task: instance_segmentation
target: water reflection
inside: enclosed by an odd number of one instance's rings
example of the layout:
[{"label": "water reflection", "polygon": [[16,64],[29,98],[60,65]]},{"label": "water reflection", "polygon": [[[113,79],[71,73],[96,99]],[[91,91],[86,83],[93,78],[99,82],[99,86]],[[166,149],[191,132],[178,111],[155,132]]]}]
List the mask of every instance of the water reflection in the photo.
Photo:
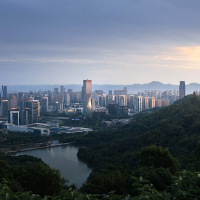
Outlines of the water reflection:
[{"label": "water reflection", "polygon": [[61,175],[69,180],[68,184],[72,184],[74,183],[76,184],[78,188],[82,186],[82,184],[87,178],[92,170],[91,168],[87,166],[87,164],[79,160],[76,155],[80,146],[68,145],[66,146],[61,146],[48,149],[41,149],[17,153],[16,155],[29,155],[34,156],[40,158],[47,164],[53,168],[61,170],[60,171]]}]

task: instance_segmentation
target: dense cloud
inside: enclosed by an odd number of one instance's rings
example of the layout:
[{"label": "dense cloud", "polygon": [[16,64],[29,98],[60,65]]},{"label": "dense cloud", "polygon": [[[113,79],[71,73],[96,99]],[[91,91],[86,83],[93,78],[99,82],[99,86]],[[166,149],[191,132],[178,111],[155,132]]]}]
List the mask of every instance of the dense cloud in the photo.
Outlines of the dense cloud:
[{"label": "dense cloud", "polygon": [[[36,81],[40,84],[49,83],[81,83],[83,79],[88,78],[93,79],[95,83],[125,84],[149,82],[153,80],[175,83],[181,79],[191,82],[199,82],[193,73],[199,72],[200,39],[199,32],[200,4],[199,0],[190,1],[186,0],[83,0],[61,0],[57,1],[51,0],[36,0],[32,1],[22,0],[0,0],[0,73],[6,75],[1,78],[0,84],[23,84],[27,83],[32,84]],[[9,74],[12,71],[15,75],[13,80]],[[179,73],[179,78],[175,74]],[[65,75],[69,76],[65,80]]]}]

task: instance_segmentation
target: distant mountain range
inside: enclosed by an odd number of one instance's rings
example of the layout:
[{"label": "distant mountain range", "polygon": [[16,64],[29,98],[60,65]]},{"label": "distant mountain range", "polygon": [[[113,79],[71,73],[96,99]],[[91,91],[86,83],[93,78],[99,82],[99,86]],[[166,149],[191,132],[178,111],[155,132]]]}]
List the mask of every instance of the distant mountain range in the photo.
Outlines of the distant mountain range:
[{"label": "distant mountain range", "polygon": [[[162,90],[160,91],[179,89],[179,85],[165,84],[164,84],[160,82],[155,81],[145,84],[122,85],[110,85],[106,84],[104,85],[93,84],[93,91],[96,90],[102,90],[107,93],[108,93],[108,90],[120,90],[127,86],[128,90],[128,93],[132,93],[133,94],[138,92],[142,92],[146,90]],[[59,88],[60,91],[60,85],[8,85],[8,92],[25,92],[41,90],[43,91],[52,90],[55,88]],[[196,83],[191,83],[187,85],[186,86],[186,94],[190,94],[194,92],[192,91],[200,91],[200,84]],[[64,86],[67,92],[68,89],[73,89],[73,91],[81,91],[82,89],[82,85],[80,84],[70,84],[68,85],[64,85]]]}]

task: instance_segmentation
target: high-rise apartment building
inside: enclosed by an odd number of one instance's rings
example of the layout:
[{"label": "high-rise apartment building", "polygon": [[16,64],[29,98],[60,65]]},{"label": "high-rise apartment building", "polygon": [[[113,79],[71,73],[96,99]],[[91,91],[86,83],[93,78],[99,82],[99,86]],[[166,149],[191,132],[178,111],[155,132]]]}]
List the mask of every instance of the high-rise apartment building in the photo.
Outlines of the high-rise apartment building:
[{"label": "high-rise apartment building", "polygon": [[142,111],[142,96],[135,96],[134,100],[136,101],[134,101],[135,111],[141,112],[139,111]]},{"label": "high-rise apartment building", "polygon": [[179,99],[183,98],[185,95],[185,81],[180,81],[179,92]]},{"label": "high-rise apartment building", "polygon": [[42,97],[41,104],[41,112],[47,112],[48,110],[48,97]]},{"label": "high-rise apartment building", "polygon": [[129,109],[134,109],[134,95],[130,95],[129,97],[128,95],[128,103],[127,104]]},{"label": "high-rise apartment building", "polygon": [[56,95],[58,99],[58,88],[54,88],[54,92],[53,90],[54,94],[55,95]]},{"label": "high-rise apartment building", "polygon": [[22,110],[20,117],[20,125],[26,125],[34,123],[33,122],[32,116],[32,112],[31,112],[30,108],[26,108]]},{"label": "high-rise apartment building", "polygon": [[128,95],[128,92],[127,87],[124,87],[124,95]]},{"label": "high-rise apartment building", "polygon": [[95,90],[95,93],[98,95],[103,95],[103,90]]},{"label": "high-rise apartment building", "polygon": [[11,109],[12,108],[16,108],[17,106],[17,99],[16,95],[11,95],[9,98],[9,108]]},{"label": "high-rise apartment building", "polygon": [[2,96],[4,100],[7,100],[7,85],[2,85],[2,87],[1,98]]},{"label": "high-rise apartment building", "polygon": [[92,91],[92,80],[83,80],[82,94],[83,104],[83,115],[86,117],[91,117],[92,115],[91,97]]},{"label": "high-rise apartment building", "polygon": [[61,86],[60,89],[60,93],[63,94],[65,93],[65,89],[64,86]]},{"label": "high-rise apartment building", "polygon": [[148,97],[144,97],[143,100],[143,109],[149,109],[149,98]]},{"label": "high-rise apartment building", "polygon": [[[31,101],[27,101],[26,104],[26,108],[29,108],[31,111],[31,116],[32,120],[33,120],[40,117],[40,104],[39,100],[35,100]],[[31,123],[33,123],[32,121]]]},{"label": "high-rise apartment building", "polygon": [[64,103],[66,104],[70,104],[70,95],[69,94],[65,94],[64,99]]},{"label": "high-rise apartment building", "polygon": [[152,98],[149,98],[149,109],[150,109],[154,108],[156,103],[156,99],[154,97],[150,97]]},{"label": "high-rise apartment building", "polygon": [[109,90],[109,95],[112,95],[112,90]]}]

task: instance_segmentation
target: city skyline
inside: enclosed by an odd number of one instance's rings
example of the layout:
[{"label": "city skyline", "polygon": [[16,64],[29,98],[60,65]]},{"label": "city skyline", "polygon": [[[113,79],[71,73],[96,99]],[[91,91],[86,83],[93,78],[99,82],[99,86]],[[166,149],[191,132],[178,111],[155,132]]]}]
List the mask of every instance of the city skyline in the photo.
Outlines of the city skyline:
[{"label": "city skyline", "polygon": [[99,0],[94,2],[90,0],[60,1],[46,0],[42,1],[10,0],[2,0],[0,9],[1,17],[0,24],[1,28],[0,37],[0,65],[1,85],[50,84],[81,84],[83,80],[90,79],[95,84],[132,84],[136,83],[143,84],[156,80],[165,83],[178,84],[177,80],[185,80],[186,84],[195,82],[200,83],[198,75],[200,72],[200,63],[199,56],[200,54],[199,17],[200,2],[196,0],[192,1],[182,0],[169,0],[165,1],[151,0],[147,1],[129,0],[122,1],[118,0]]}]

